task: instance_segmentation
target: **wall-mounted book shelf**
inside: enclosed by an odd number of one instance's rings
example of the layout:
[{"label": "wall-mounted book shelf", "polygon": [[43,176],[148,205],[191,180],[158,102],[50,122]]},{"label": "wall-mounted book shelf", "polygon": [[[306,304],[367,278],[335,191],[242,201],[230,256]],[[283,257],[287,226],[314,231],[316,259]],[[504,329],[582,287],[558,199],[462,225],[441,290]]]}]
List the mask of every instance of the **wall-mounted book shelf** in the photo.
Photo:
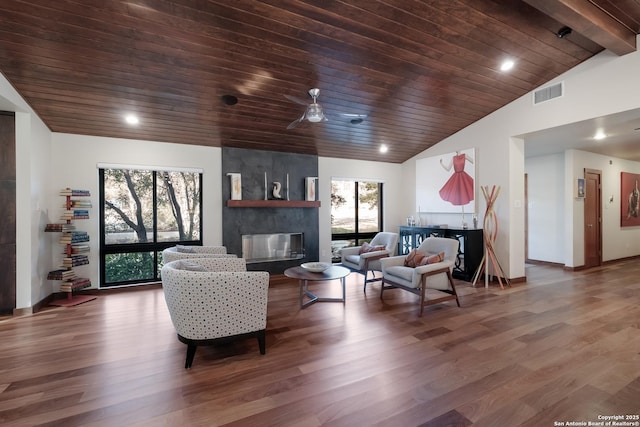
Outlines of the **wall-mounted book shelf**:
[{"label": "wall-mounted book shelf", "polygon": [[227,200],[227,208],[318,208],[322,205],[320,201],[290,200]]},{"label": "wall-mounted book shelf", "polygon": [[61,190],[60,195],[65,198],[64,211],[60,218],[64,223],[52,223],[46,225],[45,232],[57,232],[62,234],[58,242],[64,246],[64,256],[59,269],[49,272],[47,279],[62,281],[59,291],[67,293],[67,298],[54,300],[50,305],[65,306],[74,306],[95,299],[94,295],[73,295],[74,292],[91,286],[91,279],[78,277],[73,268],[89,264],[88,254],[89,250],[89,235],[85,232],[76,230],[72,221],[89,218],[89,210],[92,206],[90,200],[86,199],[91,194],[86,190],[73,190],[68,188]]}]

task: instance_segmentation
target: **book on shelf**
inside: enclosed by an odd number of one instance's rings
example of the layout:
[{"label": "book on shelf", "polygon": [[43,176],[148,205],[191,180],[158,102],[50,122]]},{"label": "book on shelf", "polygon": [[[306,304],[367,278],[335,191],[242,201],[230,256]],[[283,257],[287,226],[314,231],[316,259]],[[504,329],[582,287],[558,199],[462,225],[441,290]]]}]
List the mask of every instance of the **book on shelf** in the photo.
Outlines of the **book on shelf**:
[{"label": "book on shelf", "polygon": [[86,219],[90,218],[87,211],[86,214],[78,214],[73,210],[65,210],[61,216],[61,219],[64,220]]},{"label": "book on shelf", "polygon": [[60,195],[63,196],[90,196],[90,191],[88,190],[83,190],[67,188],[60,191]]},{"label": "book on shelf", "polygon": [[69,232],[63,232],[63,233],[60,239],[60,244],[70,244],[90,241],[90,238],[87,232],[81,231],[73,231]]},{"label": "book on shelf", "polygon": [[46,225],[45,230],[47,232],[63,232],[75,230],[75,226],[73,224],[59,223],[50,223]]},{"label": "book on shelf", "polygon": [[60,290],[64,292],[70,292],[76,290],[82,289],[91,286],[91,281],[87,278],[76,278],[71,280],[63,282],[60,286]]},{"label": "book on shelf", "polygon": [[[90,200],[71,200],[70,203],[70,207],[75,209],[79,209],[92,208],[92,204]],[[63,207],[66,208],[66,204],[63,204]]]},{"label": "book on shelf", "polygon": [[85,245],[79,244],[77,245],[75,244],[71,246],[71,253],[73,254],[77,254],[87,252],[89,252],[90,248],[89,245]]},{"label": "book on shelf", "polygon": [[49,272],[47,278],[49,280],[66,280],[64,281],[71,280],[75,278],[76,278],[75,272],[73,270],[65,269],[60,269]]},{"label": "book on shelf", "polygon": [[69,268],[75,267],[83,265],[88,265],[89,261],[88,256],[84,255],[74,255],[72,256],[63,258],[62,265],[62,267]]},{"label": "book on shelf", "polygon": [[64,259],[71,259],[79,261],[86,260],[88,260],[88,255],[84,255],[80,254],[82,255],[73,255],[69,257],[65,257]]},{"label": "book on shelf", "polygon": [[61,238],[59,242],[61,244],[76,244],[90,241],[91,240],[87,237],[88,238],[79,238],[75,239],[69,238]]}]

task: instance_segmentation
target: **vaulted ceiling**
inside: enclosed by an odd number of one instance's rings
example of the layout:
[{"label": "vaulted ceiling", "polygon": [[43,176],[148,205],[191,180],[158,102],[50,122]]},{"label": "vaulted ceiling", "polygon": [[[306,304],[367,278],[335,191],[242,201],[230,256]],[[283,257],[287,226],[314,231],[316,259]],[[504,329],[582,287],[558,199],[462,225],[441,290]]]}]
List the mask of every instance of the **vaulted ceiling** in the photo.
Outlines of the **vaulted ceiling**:
[{"label": "vaulted ceiling", "polygon": [[[109,0],[1,0],[0,5],[0,71],[54,132],[161,141],[219,147],[237,147],[314,154],[330,157],[402,162],[607,48],[621,56],[635,50],[636,35],[640,30],[640,0],[262,0]],[[319,102],[330,120],[314,124],[304,121],[292,129],[286,127],[304,113],[306,107],[290,99],[312,102],[307,93],[310,88],[320,88]],[[124,123],[125,114],[137,114],[141,122],[134,126]],[[500,64],[508,58],[516,64],[510,72],[500,72]],[[571,27],[571,33],[558,38],[561,28]],[[378,152],[382,143],[388,146],[387,154]]]}]

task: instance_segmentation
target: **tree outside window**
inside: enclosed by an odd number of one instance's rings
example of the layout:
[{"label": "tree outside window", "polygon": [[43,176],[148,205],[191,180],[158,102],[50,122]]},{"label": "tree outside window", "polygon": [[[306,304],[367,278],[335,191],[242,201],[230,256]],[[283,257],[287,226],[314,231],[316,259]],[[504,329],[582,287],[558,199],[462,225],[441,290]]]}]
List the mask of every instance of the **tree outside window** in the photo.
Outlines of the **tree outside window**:
[{"label": "tree outside window", "polygon": [[382,183],[376,182],[362,182],[350,180],[332,180],[331,187],[331,218],[332,240],[332,259],[337,262],[340,258],[340,250],[344,247],[361,245],[364,241],[370,241],[376,233],[382,230]]},{"label": "tree outside window", "polygon": [[125,169],[100,169],[101,195],[101,253],[102,263],[101,286],[111,286],[158,281],[161,253],[164,248],[178,244],[201,244],[201,174],[181,171],[160,171]]}]

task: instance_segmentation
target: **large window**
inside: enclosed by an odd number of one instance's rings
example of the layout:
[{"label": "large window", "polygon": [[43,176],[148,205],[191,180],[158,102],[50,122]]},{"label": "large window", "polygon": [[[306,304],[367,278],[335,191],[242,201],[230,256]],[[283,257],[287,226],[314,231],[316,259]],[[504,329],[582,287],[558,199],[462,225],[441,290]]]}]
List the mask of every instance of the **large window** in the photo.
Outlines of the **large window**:
[{"label": "large window", "polygon": [[201,200],[202,176],[201,172],[143,170],[110,168],[99,169],[100,191],[100,219],[101,239],[100,246],[101,268],[101,287],[107,287],[160,281],[161,250],[177,244],[201,244]]},{"label": "large window", "polygon": [[366,241],[370,241],[376,234],[382,230],[382,183],[376,182],[361,182],[350,180],[332,180],[331,187],[331,218],[332,240],[332,259],[337,262],[340,258],[340,251],[343,247],[360,245]]}]

